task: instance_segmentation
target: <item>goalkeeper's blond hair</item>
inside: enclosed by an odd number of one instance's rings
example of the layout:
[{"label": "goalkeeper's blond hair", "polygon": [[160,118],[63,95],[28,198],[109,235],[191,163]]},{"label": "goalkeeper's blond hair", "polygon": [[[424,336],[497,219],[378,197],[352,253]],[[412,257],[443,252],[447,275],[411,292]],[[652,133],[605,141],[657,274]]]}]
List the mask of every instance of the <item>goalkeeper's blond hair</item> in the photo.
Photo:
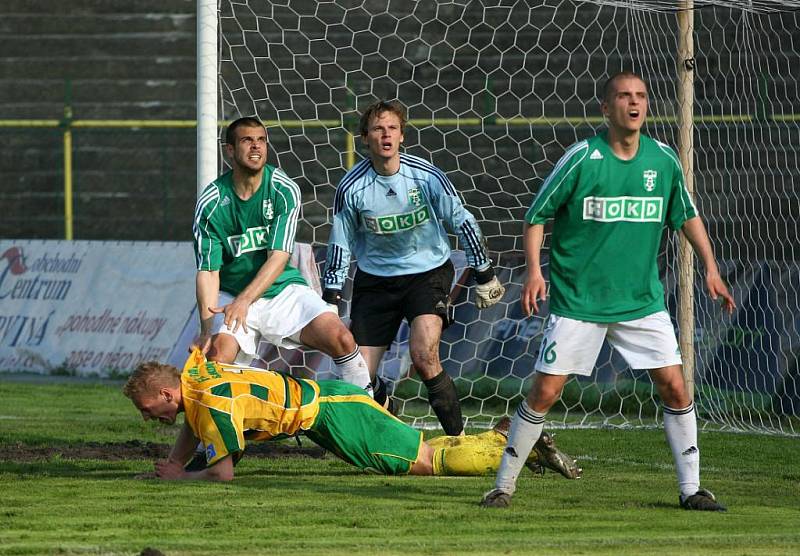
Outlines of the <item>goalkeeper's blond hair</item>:
[{"label": "goalkeeper's blond hair", "polygon": [[165,387],[173,388],[180,385],[180,379],[181,371],[172,365],[162,364],[155,361],[149,361],[141,364],[137,366],[128,379],[122,390],[123,394],[131,400],[137,399],[141,399],[143,395],[157,393],[158,389]]},{"label": "goalkeeper's blond hair", "polygon": [[399,101],[391,101],[381,100],[367,107],[364,111],[360,119],[359,126],[359,130],[362,137],[367,136],[369,129],[369,123],[373,117],[380,117],[381,114],[388,112],[396,115],[400,122],[401,133],[403,133],[407,122],[406,110]]}]

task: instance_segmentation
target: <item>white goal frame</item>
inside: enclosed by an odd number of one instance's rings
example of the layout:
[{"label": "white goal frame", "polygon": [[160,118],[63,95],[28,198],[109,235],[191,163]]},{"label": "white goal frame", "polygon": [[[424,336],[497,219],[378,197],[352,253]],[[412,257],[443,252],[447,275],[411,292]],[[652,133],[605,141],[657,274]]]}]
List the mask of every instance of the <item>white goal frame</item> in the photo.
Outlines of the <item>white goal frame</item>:
[{"label": "white goal frame", "polygon": [[[800,0],[769,1],[765,0],[641,0],[635,3],[628,0],[600,0],[593,3],[641,12],[672,11],[676,16],[676,32],[678,43],[674,55],[675,114],[662,113],[655,116],[677,122],[674,141],[685,172],[687,189],[693,193],[696,155],[694,148],[696,113],[694,93],[695,57],[695,8],[720,7],[756,12],[765,12],[800,8]],[[219,0],[197,0],[197,193],[217,177],[221,168],[219,134],[223,110],[220,94],[220,55]],[[691,248],[686,239],[682,237],[675,244],[666,248],[674,250],[678,264],[672,269],[677,295],[677,320],[686,381],[691,393],[695,392],[695,357],[710,357],[703,344],[695,345],[698,333],[694,310],[697,305],[694,296],[698,281]],[[737,430],[752,430],[798,434],[797,422],[799,409],[795,409],[788,423],[781,419],[748,414],[747,402],[748,396],[746,392],[741,399],[742,407],[731,410],[726,400],[710,402],[708,425]],[[352,130],[352,122],[347,123],[345,114],[355,106],[342,107],[342,120],[339,126]],[[348,140],[348,165],[353,160],[352,134]],[[435,127],[435,122],[417,121],[419,128]],[[791,344],[774,349],[784,354],[795,347]],[[603,421],[604,425],[619,425],[614,419]],[[588,0],[563,0],[577,5]],[[415,423],[423,423],[417,415],[411,415]],[[597,422],[579,421],[580,425],[593,425]],[[561,4],[556,0],[548,0],[546,4]],[[506,124],[509,128],[516,123],[507,119]],[[564,421],[565,426],[576,422]],[[304,121],[304,127],[313,125]],[[709,320],[708,314],[700,317]]]}]

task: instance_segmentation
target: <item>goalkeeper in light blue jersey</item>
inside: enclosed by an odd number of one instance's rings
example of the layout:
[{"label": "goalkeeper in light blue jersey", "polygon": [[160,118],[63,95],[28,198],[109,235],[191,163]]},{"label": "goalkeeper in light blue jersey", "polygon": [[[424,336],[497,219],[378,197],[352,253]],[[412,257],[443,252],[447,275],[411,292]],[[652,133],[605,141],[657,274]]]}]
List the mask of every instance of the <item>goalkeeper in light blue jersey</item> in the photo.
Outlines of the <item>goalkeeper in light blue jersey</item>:
[{"label": "goalkeeper in light blue jersey", "polygon": [[346,173],[337,187],[334,203],[334,218],[323,279],[325,291],[323,297],[328,303],[338,303],[352,256],[358,260],[351,309],[352,332],[368,364],[377,401],[388,400],[385,385],[375,377],[379,362],[396,335],[403,318],[408,321],[410,328],[409,348],[413,365],[427,387],[430,403],[447,435],[459,435],[463,429],[460,405],[452,379],[442,369],[437,350],[442,330],[448,323],[450,302],[449,295],[454,274],[447,229],[454,233],[465,250],[468,264],[475,269],[477,307],[490,307],[500,300],[505,290],[496,277],[486,252],[483,237],[474,217],[464,207],[454,186],[442,171],[426,160],[400,152],[406,120],[405,110],[399,103],[381,101],[369,106],[360,119],[360,133],[370,155]]}]

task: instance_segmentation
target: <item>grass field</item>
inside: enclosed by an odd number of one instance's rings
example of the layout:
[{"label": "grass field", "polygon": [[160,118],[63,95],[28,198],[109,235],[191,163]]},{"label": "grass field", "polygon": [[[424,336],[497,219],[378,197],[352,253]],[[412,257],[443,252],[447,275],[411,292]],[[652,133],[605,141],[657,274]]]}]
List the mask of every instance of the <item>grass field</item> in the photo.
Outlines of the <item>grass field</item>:
[{"label": "grass field", "polygon": [[146,446],[163,446],[174,438],[177,428],[142,422],[134,408],[114,385],[21,383],[0,377],[0,554],[138,554],[148,546],[167,554],[644,554],[800,555],[800,443],[796,438],[722,433],[701,433],[704,484],[730,507],[726,514],[689,512],[679,509],[671,458],[661,430],[558,430],[557,441],[565,451],[579,458],[585,478],[570,482],[553,473],[523,476],[511,510],[488,510],[477,507],[481,494],[492,486],[492,478],[384,477],[364,474],[332,457],[285,456],[245,458],[237,468],[237,478],[230,484],[170,483],[132,479],[134,474],[151,469],[149,460],[126,455]]}]

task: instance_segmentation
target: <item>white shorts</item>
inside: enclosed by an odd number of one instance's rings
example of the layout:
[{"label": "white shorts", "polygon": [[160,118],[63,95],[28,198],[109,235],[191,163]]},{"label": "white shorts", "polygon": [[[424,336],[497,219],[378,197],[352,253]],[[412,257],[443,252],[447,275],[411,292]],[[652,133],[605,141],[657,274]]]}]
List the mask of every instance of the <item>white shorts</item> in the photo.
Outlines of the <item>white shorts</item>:
[{"label": "white shorts", "polygon": [[622,356],[632,369],[654,369],[682,363],[681,356],[673,325],[667,312],[662,311],[635,320],[613,323],[595,323],[576,320],[551,314],[547,322],[535,369],[543,373],[560,375],[571,374],[590,376],[605,339]]},{"label": "white shorts", "polygon": [[[211,329],[212,334],[231,334],[238,342],[241,352],[252,359],[257,358],[259,342],[264,341],[278,347],[297,348],[302,346],[299,337],[304,327],[323,312],[335,312],[314,290],[307,286],[299,284],[291,284],[272,299],[260,298],[249,307],[247,318],[247,332],[240,326],[234,334],[224,323],[224,314],[216,314]],[[233,301],[233,296],[225,292],[220,292],[218,306],[223,306]]]}]

